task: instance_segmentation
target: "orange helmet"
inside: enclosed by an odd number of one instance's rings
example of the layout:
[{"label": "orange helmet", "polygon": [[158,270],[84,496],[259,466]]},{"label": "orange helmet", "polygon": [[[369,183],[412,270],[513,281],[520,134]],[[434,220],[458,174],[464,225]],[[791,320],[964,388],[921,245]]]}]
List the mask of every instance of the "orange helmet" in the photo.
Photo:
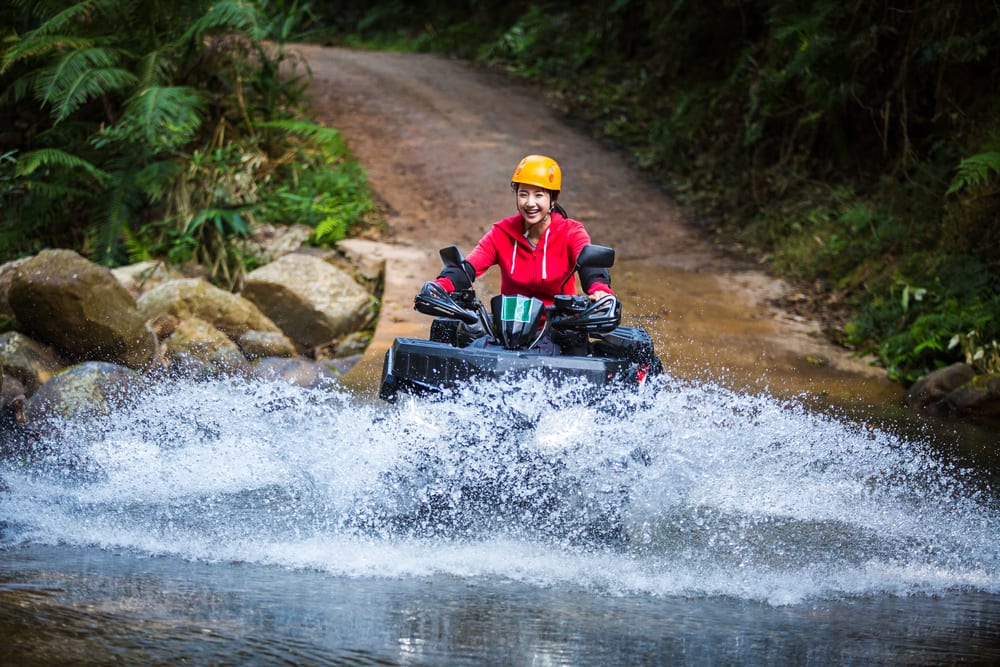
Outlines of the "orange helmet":
[{"label": "orange helmet", "polygon": [[549,157],[538,155],[528,155],[521,160],[515,169],[511,178],[512,184],[519,183],[537,186],[548,190],[557,192],[561,190],[561,170],[557,162]]}]

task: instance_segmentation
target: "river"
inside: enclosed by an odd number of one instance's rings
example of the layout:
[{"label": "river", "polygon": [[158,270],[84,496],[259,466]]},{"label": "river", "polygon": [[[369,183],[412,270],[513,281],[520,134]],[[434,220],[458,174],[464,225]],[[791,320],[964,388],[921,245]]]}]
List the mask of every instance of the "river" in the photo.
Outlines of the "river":
[{"label": "river", "polygon": [[816,411],[797,402],[666,376],[635,393],[616,394],[594,404],[576,389],[528,379],[509,386],[471,388],[442,400],[404,400],[394,405],[373,403],[341,389],[314,390],[233,380],[161,384],[118,413],[87,421],[53,424],[28,455],[0,467],[0,663],[21,665],[104,664],[323,665],[990,664],[1000,660],[1000,513],[990,467],[930,431],[906,433],[841,413]]}]

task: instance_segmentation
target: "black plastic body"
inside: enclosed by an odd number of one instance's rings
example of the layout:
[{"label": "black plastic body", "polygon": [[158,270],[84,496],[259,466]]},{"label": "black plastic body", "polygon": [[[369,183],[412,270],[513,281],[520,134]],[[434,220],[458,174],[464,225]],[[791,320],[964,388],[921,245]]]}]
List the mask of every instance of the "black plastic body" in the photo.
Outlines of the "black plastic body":
[{"label": "black plastic body", "polygon": [[439,392],[456,387],[473,379],[496,379],[502,376],[521,376],[534,372],[558,380],[583,381],[596,388],[605,388],[611,385],[638,385],[646,375],[660,372],[663,368],[654,354],[652,340],[643,328],[619,327],[610,333],[600,335],[587,344],[589,354],[564,354],[557,346],[550,349],[508,350],[497,344],[487,344],[461,347],[456,345],[461,334],[461,322],[440,317],[431,325],[431,339],[397,338],[385,356],[379,394],[382,399],[392,402],[399,393],[422,394]]}]

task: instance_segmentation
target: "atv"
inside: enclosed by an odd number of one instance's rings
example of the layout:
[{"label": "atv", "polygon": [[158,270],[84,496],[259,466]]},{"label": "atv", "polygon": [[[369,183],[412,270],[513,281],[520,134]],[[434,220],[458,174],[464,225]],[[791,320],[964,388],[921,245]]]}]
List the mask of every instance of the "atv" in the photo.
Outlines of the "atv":
[{"label": "atv", "polygon": [[[394,402],[400,394],[433,394],[452,389],[470,381],[538,373],[554,380],[584,382],[597,391],[618,386],[640,387],[648,377],[663,372],[650,337],[644,328],[621,326],[622,306],[615,295],[606,295],[593,301],[590,297],[562,294],[556,296],[551,306],[536,298],[514,295],[497,295],[491,299],[489,311],[471,288],[448,293],[434,282],[427,282],[415,298],[415,310],[433,317],[428,339],[397,338],[385,355],[379,397]],[[610,268],[615,261],[613,248],[589,244],[581,250],[575,268]],[[455,245],[439,251],[444,266],[462,270],[472,283],[476,275]]]}]

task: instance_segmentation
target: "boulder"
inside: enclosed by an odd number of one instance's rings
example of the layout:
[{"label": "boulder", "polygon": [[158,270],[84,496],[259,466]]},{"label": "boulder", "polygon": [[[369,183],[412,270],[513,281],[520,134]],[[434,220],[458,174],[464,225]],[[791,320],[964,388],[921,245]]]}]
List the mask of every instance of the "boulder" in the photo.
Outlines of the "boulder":
[{"label": "boulder", "polygon": [[24,422],[24,404],[26,400],[26,391],[23,385],[14,377],[4,374],[0,367],[0,429],[10,429]]},{"label": "boulder", "polygon": [[996,386],[988,386],[984,388],[964,387],[952,392],[944,399],[950,411],[961,415],[995,420],[1000,418],[1000,382],[996,382]]},{"label": "boulder", "polygon": [[118,267],[111,270],[116,279],[126,288],[133,297],[137,299],[144,293],[168,281],[186,278],[185,274],[177,268],[172,267],[161,261],[146,261],[126,266]]},{"label": "boulder", "polygon": [[259,380],[275,382],[279,381],[305,388],[324,388],[337,381],[339,374],[329,365],[300,357],[292,358],[278,358],[269,357],[260,360],[253,365],[252,377]]},{"label": "boulder", "polygon": [[924,410],[931,414],[941,416],[958,416],[992,420],[1000,418],[1000,377],[985,375],[976,375],[972,366],[964,363],[956,363],[947,367],[934,371],[923,377],[913,384],[907,395],[907,404],[912,408]]},{"label": "boulder", "polygon": [[[27,258],[23,258],[0,265],[0,324],[6,322],[10,328],[16,328],[16,320],[12,309],[9,302],[9,292],[12,279],[15,271],[18,266],[25,262]],[[4,328],[0,326],[0,331]]]},{"label": "boulder", "polygon": [[926,408],[940,401],[950,393],[973,379],[975,372],[972,367],[964,363],[956,363],[947,367],[936,370],[917,380],[911,387],[907,396],[907,402],[910,407],[917,408]]},{"label": "boulder", "polygon": [[249,331],[263,331],[281,333],[280,329],[254,303],[240,296],[221,289],[199,278],[190,278],[168,281],[144,294],[137,301],[139,311],[145,320],[171,315],[179,321],[195,318],[202,320],[221,330],[234,342]]},{"label": "boulder", "polygon": [[277,357],[288,358],[296,356],[297,352],[294,344],[288,337],[281,333],[256,331],[249,331],[236,341],[246,358],[252,361],[268,357]]},{"label": "boulder", "polygon": [[88,361],[65,368],[35,392],[27,402],[24,409],[26,422],[34,424],[44,419],[67,420],[106,415],[116,408],[126,404],[141,391],[143,384],[141,376],[134,371],[121,365],[98,361]]},{"label": "boulder", "polygon": [[181,322],[174,332],[164,343],[165,355],[172,370],[183,376],[191,376],[191,369],[196,369],[195,377],[213,377],[243,374],[249,369],[249,363],[237,345],[221,331],[211,324],[197,318],[190,318]]},{"label": "boulder", "polygon": [[384,273],[387,260],[386,252],[387,244],[370,240],[357,238],[359,239],[345,239],[337,243],[336,247],[356,269],[360,278],[368,282],[378,282]]},{"label": "boulder", "polygon": [[113,362],[137,369],[142,368],[150,362],[155,352],[155,341],[152,333],[145,328],[145,319],[140,315],[133,298],[107,268],[96,265],[71,250],[45,250],[15,267],[8,294],[10,306],[21,330],[37,340],[51,345],[66,357],[75,360],[93,360]]},{"label": "boulder", "polygon": [[339,358],[355,356],[363,353],[371,341],[371,333],[364,331],[360,331],[349,334],[337,343],[334,350],[334,355]]},{"label": "boulder", "polygon": [[297,344],[305,348],[313,348],[326,344],[363,326],[372,317],[373,297],[347,273],[312,255],[293,252],[247,274],[243,294],[269,317]]},{"label": "boulder", "polygon": [[247,254],[258,261],[261,265],[269,263],[284,255],[297,251],[312,238],[315,230],[311,227],[303,224],[281,225],[262,223],[253,224],[253,234],[251,239],[246,243],[245,250]]},{"label": "boulder", "polygon": [[359,353],[347,356],[332,358],[323,362],[326,366],[341,375],[348,373],[351,369],[359,363],[364,355]]},{"label": "boulder", "polygon": [[30,396],[42,385],[52,378],[65,365],[52,348],[45,346],[18,332],[7,332],[0,335],[0,361],[6,379],[16,379],[22,387],[26,396]]}]

